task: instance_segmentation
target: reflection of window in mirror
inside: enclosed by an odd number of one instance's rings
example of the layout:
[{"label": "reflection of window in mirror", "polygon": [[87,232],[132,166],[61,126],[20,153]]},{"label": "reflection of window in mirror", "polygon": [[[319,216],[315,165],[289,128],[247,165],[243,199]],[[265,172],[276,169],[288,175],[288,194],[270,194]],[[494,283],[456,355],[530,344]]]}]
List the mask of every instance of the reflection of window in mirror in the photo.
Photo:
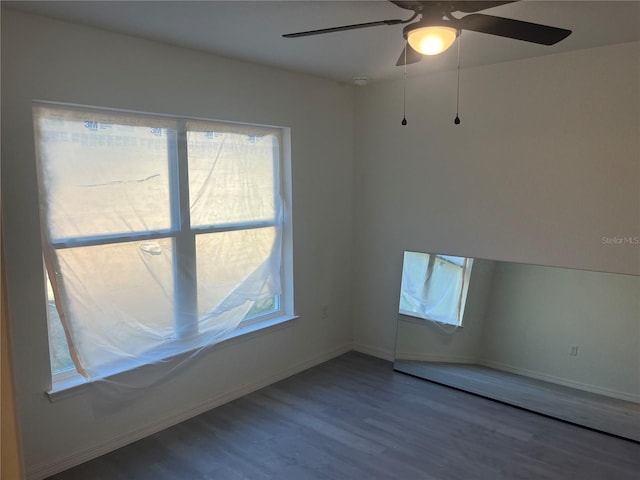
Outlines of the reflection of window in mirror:
[{"label": "reflection of window in mirror", "polygon": [[470,258],[414,252],[405,252],[404,257],[399,311],[401,314],[446,324],[461,326],[473,259]]}]

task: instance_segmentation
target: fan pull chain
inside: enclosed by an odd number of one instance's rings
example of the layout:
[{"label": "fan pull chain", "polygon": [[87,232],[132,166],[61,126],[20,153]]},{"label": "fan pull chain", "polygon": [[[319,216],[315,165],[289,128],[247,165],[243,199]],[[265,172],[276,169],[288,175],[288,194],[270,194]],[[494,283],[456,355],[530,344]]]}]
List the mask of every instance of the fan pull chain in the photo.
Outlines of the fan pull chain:
[{"label": "fan pull chain", "polygon": [[458,41],[457,64],[457,88],[456,111],[456,116],[454,120],[454,125],[459,125],[461,122],[459,116],[459,106],[460,84],[460,59],[461,37],[463,31],[459,30],[458,35]]},{"label": "fan pull chain", "polygon": [[404,126],[408,125],[407,124],[406,115],[406,86],[407,64],[407,45],[405,42],[404,55],[404,63],[403,86],[403,118],[401,124]]}]

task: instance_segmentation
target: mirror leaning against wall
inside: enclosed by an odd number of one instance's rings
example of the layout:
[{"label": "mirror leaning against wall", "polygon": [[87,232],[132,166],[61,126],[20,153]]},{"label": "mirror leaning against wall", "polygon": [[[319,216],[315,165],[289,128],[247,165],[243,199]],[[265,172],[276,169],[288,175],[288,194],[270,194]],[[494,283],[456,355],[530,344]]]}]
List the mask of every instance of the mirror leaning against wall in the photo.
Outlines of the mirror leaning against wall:
[{"label": "mirror leaning against wall", "polygon": [[627,439],[640,443],[640,276],[589,271],[416,252],[404,252],[394,364],[395,370]]}]

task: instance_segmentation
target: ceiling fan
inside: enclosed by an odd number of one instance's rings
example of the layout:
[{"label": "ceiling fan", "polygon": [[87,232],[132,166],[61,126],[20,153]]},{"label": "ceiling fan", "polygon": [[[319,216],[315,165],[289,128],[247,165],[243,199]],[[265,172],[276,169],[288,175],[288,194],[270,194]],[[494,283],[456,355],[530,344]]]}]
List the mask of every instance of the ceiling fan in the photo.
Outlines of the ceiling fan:
[{"label": "ceiling fan", "polygon": [[[500,5],[511,3],[518,0],[504,1],[404,1],[388,0],[402,9],[413,11],[413,15],[407,20],[393,19],[334,27],[282,35],[286,38],[294,38],[385,25],[407,24],[403,29],[403,36],[408,41],[396,64],[399,66],[418,62],[426,55],[433,55],[443,52],[454,43],[461,30],[467,30],[510,38],[543,45],[554,45],[571,34],[571,30],[506,18],[483,14],[477,12]],[[464,17],[454,17],[453,12],[466,13]],[[410,23],[419,17],[416,22]]]}]

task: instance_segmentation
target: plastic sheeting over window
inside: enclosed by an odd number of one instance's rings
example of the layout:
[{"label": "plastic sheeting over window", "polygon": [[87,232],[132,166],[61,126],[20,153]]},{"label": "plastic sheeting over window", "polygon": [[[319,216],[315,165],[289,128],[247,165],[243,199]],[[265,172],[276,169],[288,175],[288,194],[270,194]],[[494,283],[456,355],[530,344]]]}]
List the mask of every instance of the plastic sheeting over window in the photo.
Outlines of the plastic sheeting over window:
[{"label": "plastic sheeting over window", "polygon": [[405,252],[404,256],[399,310],[401,314],[417,317],[441,323],[458,326],[462,324],[466,296],[473,260],[469,258],[430,254],[415,252]]},{"label": "plastic sheeting over window", "polygon": [[[280,129],[168,118],[36,103],[34,110],[44,256],[57,308],[76,370],[89,379],[100,378],[113,372],[155,362],[192,348],[209,345],[223,339],[247,316],[274,313],[281,291],[282,211],[280,193]],[[269,305],[257,313],[255,305]]]}]

